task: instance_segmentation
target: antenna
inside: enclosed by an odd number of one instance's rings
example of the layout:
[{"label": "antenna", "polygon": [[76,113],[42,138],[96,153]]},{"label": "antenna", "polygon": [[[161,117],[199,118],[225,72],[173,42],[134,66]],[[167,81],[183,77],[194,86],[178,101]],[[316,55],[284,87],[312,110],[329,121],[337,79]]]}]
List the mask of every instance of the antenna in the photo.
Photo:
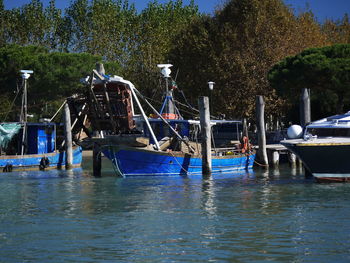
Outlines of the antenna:
[{"label": "antenna", "polygon": [[174,66],[171,64],[158,64],[157,67],[161,69],[161,73],[163,74],[164,78],[169,78],[170,76],[171,71],[170,68],[170,67]]},{"label": "antenna", "polygon": [[28,116],[27,109],[27,81],[33,72],[32,70],[20,70],[21,74],[22,73],[23,82],[23,86],[22,105],[20,121],[24,123],[22,136],[22,140],[21,155],[25,154],[24,153],[24,142],[26,141],[27,133],[27,120]]},{"label": "antenna", "polygon": [[22,104],[21,115],[21,122],[27,122],[27,85],[27,81],[31,75],[29,74],[33,74],[33,70],[20,70],[21,74],[22,72],[23,86]]},{"label": "antenna", "polygon": [[31,70],[20,70],[21,73],[23,73],[22,76],[22,78],[26,80],[29,79],[31,73],[32,75],[33,73],[33,71]]}]

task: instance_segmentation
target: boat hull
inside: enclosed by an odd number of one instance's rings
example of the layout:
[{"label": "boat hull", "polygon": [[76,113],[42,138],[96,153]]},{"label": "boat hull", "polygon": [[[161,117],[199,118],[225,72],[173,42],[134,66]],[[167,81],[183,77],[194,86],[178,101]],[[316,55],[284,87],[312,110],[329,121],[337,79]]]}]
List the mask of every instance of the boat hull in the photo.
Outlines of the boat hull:
[{"label": "boat hull", "polygon": [[[66,153],[65,151],[61,152],[56,151],[52,153],[41,154],[21,155],[10,155],[0,156],[0,172],[23,171],[45,169],[62,169],[65,165]],[[73,147],[73,162],[72,167],[80,167],[82,160],[82,147]],[[43,163],[43,158],[47,158],[48,162]]]},{"label": "boat hull", "polygon": [[318,181],[322,182],[341,181],[341,182],[350,180],[350,161],[349,163],[350,144],[345,144],[337,143],[339,144],[329,143],[331,144],[323,143],[296,143],[280,142],[300,158],[308,171],[312,173],[312,174]]},{"label": "boat hull", "polygon": [[[176,152],[162,152],[144,149],[110,147],[103,150],[104,155],[112,161],[116,168],[118,173],[123,176],[167,176],[190,175],[202,174],[202,160],[200,156]],[[230,173],[252,169],[255,157],[255,153],[246,154],[219,156],[212,156],[212,174],[225,173]]]}]

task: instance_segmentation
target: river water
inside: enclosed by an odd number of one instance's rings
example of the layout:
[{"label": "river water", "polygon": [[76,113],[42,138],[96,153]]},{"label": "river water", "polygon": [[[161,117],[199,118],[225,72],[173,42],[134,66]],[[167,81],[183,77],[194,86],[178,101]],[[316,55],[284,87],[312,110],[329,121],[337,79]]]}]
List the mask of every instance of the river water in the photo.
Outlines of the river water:
[{"label": "river water", "polygon": [[0,262],[268,262],[350,262],[350,184],[319,184],[310,179],[305,179],[301,170],[292,170],[287,166],[281,166],[279,170],[255,170],[254,173],[219,176],[206,181],[200,177],[188,178],[175,177],[169,178],[156,177],[150,178],[118,178],[113,175],[113,169],[105,165],[102,178],[94,178],[91,173],[90,159],[83,168],[67,172],[59,171],[16,173],[3,173],[0,177]]}]

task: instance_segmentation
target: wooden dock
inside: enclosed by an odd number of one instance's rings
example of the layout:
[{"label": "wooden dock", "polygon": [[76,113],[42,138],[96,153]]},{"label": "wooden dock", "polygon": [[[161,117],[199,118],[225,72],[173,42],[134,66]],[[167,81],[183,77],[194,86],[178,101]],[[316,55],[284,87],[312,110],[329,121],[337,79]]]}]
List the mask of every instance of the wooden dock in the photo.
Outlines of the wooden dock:
[{"label": "wooden dock", "polygon": [[[301,161],[291,152],[284,146],[280,144],[267,144],[266,146],[268,161],[269,165],[273,167],[279,166],[280,160],[281,155],[285,155],[288,157],[282,159],[287,159],[289,163],[292,166],[296,166],[299,162],[301,165]],[[258,149],[258,146],[254,147]]]}]

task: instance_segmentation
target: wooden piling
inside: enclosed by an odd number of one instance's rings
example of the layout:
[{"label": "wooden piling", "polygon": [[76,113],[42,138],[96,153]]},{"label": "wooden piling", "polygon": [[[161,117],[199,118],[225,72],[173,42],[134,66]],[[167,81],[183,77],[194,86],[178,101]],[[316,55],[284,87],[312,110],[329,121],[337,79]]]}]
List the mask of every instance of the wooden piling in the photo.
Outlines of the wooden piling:
[{"label": "wooden piling", "polygon": [[310,95],[307,88],[303,88],[302,91],[300,99],[300,123],[302,127],[304,127],[309,123],[311,122],[311,112],[310,99]]},{"label": "wooden piling", "polygon": [[288,157],[289,163],[291,167],[296,167],[296,162],[297,158],[295,154],[291,152],[289,152]]},{"label": "wooden piling", "polygon": [[64,129],[65,139],[66,161],[66,169],[70,169],[72,167],[73,161],[72,139],[71,124],[71,119],[69,107],[67,102],[64,107]]},{"label": "wooden piling", "polygon": [[249,137],[248,134],[248,129],[247,120],[245,117],[243,120],[242,135],[242,136],[246,136],[247,138]]},{"label": "wooden piling", "polygon": [[101,177],[101,166],[102,168],[101,161],[101,150],[98,144],[96,143],[94,143],[93,148],[93,176],[97,177]]},{"label": "wooden piling", "polygon": [[258,142],[259,148],[257,154],[258,159],[261,164],[265,165],[265,167],[268,167],[268,160],[266,146],[266,136],[265,129],[264,112],[265,102],[264,104],[263,96],[260,95],[256,97],[256,116],[257,122]]},{"label": "wooden piling", "polygon": [[202,173],[204,177],[206,177],[210,176],[212,171],[211,152],[211,135],[210,116],[209,101],[208,97],[200,97],[199,99],[200,121],[201,126],[202,146]]},{"label": "wooden piling", "polygon": [[271,160],[273,167],[278,167],[279,165],[279,163],[280,155],[278,151],[274,150],[275,151],[271,151]]}]

